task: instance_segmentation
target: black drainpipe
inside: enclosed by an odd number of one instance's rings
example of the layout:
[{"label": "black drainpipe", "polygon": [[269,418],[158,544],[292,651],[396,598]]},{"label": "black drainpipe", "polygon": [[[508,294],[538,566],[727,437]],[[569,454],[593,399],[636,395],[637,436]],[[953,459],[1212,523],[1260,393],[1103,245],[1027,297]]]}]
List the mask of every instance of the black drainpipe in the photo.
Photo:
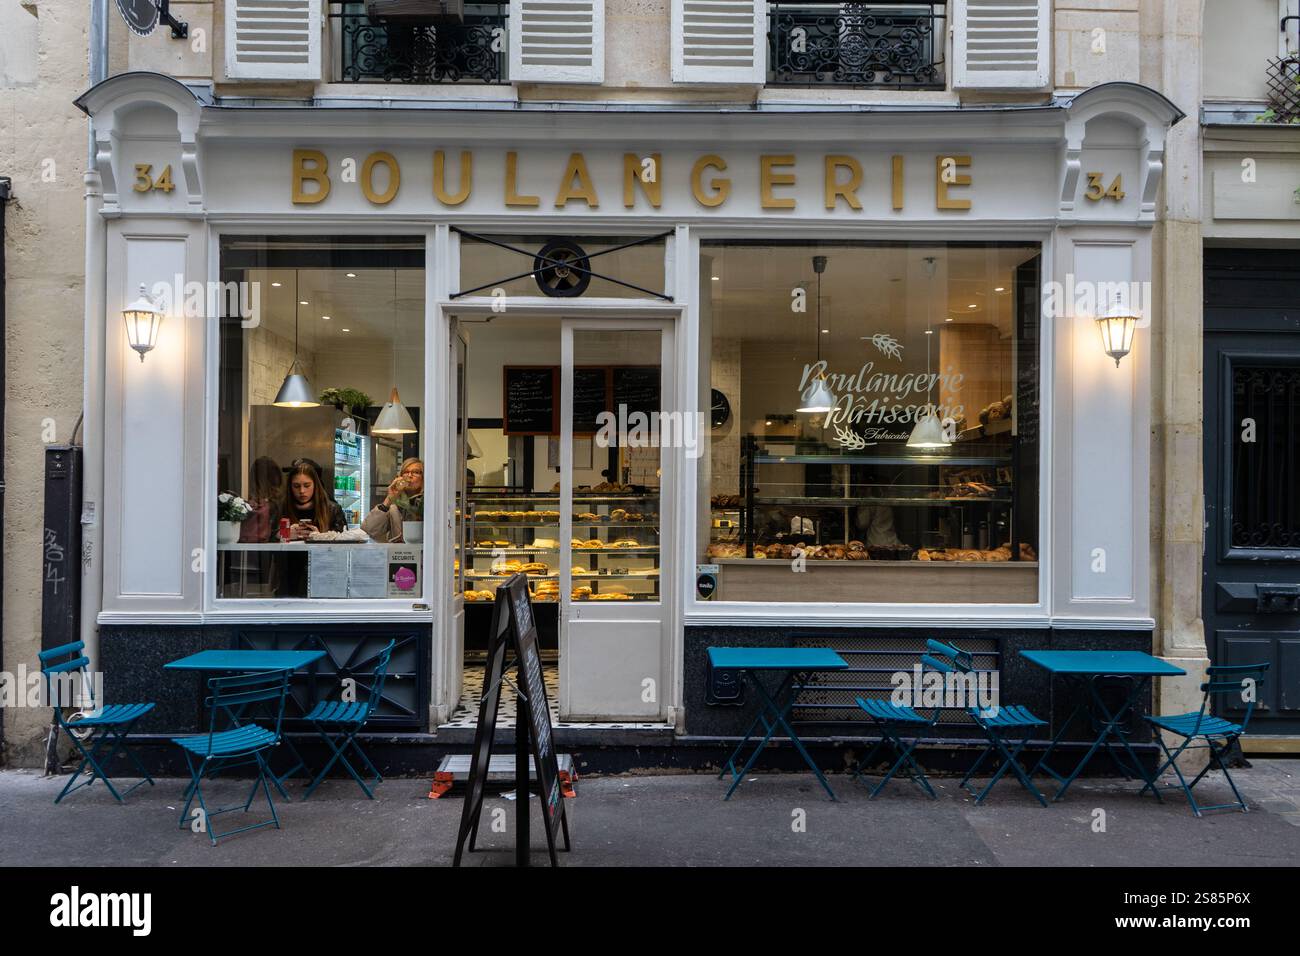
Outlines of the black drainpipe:
[{"label": "black drainpipe", "polygon": [[[0,177],[0,430],[5,422],[5,403],[7,392],[5,377],[7,328],[5,314],[5,207],[11,196],[11,180],[7,177]],[[5,541],[4,526],[5,478],[5,454],[4,443],[0,441],[0,542]],[[0,673],[4,673],[4,649],[5,635],[3,630],[4,564],[0,555]],[[0,706],[0,767],[5,764],[4,708]]]}]

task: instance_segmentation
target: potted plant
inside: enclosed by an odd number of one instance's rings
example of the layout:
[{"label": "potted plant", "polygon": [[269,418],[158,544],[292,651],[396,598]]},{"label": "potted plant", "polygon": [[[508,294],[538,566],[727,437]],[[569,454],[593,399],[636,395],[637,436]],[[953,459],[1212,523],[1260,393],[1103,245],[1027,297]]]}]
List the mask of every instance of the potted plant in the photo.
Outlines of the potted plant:
[{"label": "potted plant", "polygon": [[423,528],[423,495],[411,498],[403,494],[396,500],[395,505],[399,510],[402,517],[402,535],[404,543],[421,543]]},{"label": "potted plant", "polygon": [[252,506],[243,499],[231,493],[221,493],[218,497],[218,544],[232,544],[238,542],[240,535],[240,525],[254,512]]},{"label": "potted plant", "polygon": [[326,389],[320,394],[319,401],[323,404],[332,405],[340,410],[355,416],[364,414],[371,403],[371,396],[357,389],[346,387],[331,387]]}]

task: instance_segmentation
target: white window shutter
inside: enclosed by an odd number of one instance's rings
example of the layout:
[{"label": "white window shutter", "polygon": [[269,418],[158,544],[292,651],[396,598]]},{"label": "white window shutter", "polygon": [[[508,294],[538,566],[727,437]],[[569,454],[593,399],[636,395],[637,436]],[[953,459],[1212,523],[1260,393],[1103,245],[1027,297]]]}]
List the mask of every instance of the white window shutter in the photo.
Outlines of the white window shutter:
[{"label": "white window shutter", "polygon": [[604,78],[604,0],[511,0],[509,20],[510,80],[526,82],[602,83]]},{"label": "white window shutter", "polygon": [[671,0],[671,44],[672,76],[673,82],[690,83],[761,84],[765,82],[767,69],[766,0]]},{"label": "white window shutter", "polygon": [[951,8],[954,20],[953,58],[954,62],[953,87],[957,89],[1044,89],[1050,85],[1051,0],[955,0]]},{"label": "white window shutter", "polygon": [[225,63],[227,78],[249,80],[300,80],[319,81],[321,77],[321,9],[325,0],[225,0]]}]

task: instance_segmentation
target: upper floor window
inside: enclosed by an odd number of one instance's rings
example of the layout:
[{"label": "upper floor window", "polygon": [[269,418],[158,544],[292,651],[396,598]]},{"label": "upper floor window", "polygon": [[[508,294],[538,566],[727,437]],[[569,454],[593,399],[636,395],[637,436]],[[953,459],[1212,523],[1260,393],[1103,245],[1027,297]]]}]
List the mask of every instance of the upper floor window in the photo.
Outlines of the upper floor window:
[{"label": "upper floor window", "polygon": [[768,4],[768,83],[779,85],[877,87],[944,90],[945,86],[944,63],[946,6],[943,2],[848,3],[806,1]]},{"label": "upper floor window", "polygon": [[[330,1],[330,16],[334,82],[393,82],[423,84],[460,83],[502,83],[507,81],[508,38],[507,29],[509,3],[446,3],[451,13],[434,15],[431,11],[440,5],[431,3],[423,6],[397,0],[373,0],[369,3]],[[411,13],[412,8],[429,10],[428,14]]]}]

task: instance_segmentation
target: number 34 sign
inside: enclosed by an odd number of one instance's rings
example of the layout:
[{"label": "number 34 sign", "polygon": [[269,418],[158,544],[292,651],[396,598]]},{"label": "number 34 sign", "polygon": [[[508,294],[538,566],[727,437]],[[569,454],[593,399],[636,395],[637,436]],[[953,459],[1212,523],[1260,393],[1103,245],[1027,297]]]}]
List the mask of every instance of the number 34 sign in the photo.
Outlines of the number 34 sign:
[{"label": "number 34 sign", "polygon": [[1118,201],[1123,199],[1125,194],[1122,188],[1122,176],[1118,174],[1107,188],[1103,184],[1103,172],[1087,172],[1087,186],[1084,193],[1085,198],[1091,201],[1100,201],[1104,199],[1110,199]]},{"label": "number 34 sign", "polygon": [[170,193],[175,188],[172,179],[171,165],[166,166],[157,178],[152,177],[152,164],[135,164],[135,182],[133,186],[134,191],[144,193],[155,190]]}]

